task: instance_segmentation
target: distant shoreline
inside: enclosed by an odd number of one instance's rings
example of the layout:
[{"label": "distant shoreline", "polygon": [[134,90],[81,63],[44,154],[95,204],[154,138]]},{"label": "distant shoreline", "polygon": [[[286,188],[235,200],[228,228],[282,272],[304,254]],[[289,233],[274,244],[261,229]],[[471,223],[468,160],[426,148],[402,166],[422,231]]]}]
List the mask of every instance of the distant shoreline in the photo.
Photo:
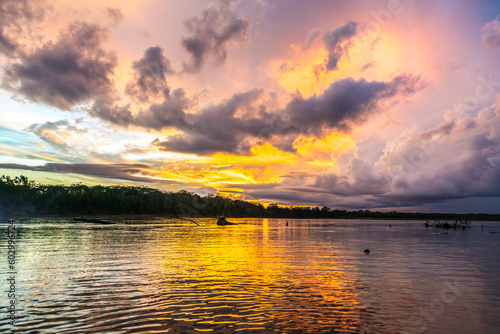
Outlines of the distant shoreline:
[{"label": "distant shoreline", "polygon": [[[35,218],[48,219],[67,219],[71,220],[75,218],[103,219],[104,220],[114,219],[137,220],[145,219],[149,220],[156,219],[217,219],[217,217],[199,216],[200,215],[171,217],[152,214],[105,214],[101,215],[93,214],[58,215],[54,214],[12,214],[10,215],[0,216],[0,219],[31,219]],[[371,217],[367,216],[363,217],[348,216],[344,217],[307,217],[303,218],[297,217],[243,217],[225,216],[229,219],[247,218],[264,219],[284,219],[291,220],[300,219],[315,220],[319,219],[328,220],[342,219],[349,220],[369,220],[418,221],[426,220],[433,221],[453,221],[458,218],[451,218],[437,217],[433,218],[425,217],[397,218],[399,217]],[[473,221],[500,221],[500,215],[471,214],[439,213],[435,215],[449,216],[466,217]],[[409,213],[407,214],[424,215],[431,215],[426,213]],[[402,215],[407,213],[398,213]],[[473,217],[476,215],[481,217]]]},{"label": "distant shoreline", "polygon": [[465,214],[449,213],[399,212],[393,211],[387,212],[364,210],[356,210],[350,211],[339,208],[333,203],[334,208],[297,205],[284,206],[273,203],[267,204],[236,199],[215,194],[203,196],[186,191],[170,192],[147,187],[129,186],[88,186],[83,184],[63,185],[48,185],[38,184],[23,176],[13,178],[0,177],[0,216],[19,218],[27,217],[58,218],[89,217],[115,219],[146,219],[158,217],[211,218],[222,216],[229,218],[245,217],[295,219],[362,219],[385,220],[426,220],[453,221],[457,220],[484,221],[500,221],[500,214],[472,213]]}]

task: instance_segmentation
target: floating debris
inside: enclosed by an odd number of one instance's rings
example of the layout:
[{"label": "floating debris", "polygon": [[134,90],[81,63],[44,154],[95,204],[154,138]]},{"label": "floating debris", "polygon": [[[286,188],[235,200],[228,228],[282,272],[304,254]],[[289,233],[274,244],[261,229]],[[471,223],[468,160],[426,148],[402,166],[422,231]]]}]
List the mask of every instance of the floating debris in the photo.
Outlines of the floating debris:
[{"label": "floating debris", "polygon": [[104,220],[95,218],[83,218],[77,217],[72,219],[75,221],[82,222],[86,222],[100,224],[114,224],[116,223],[108,220]]}]

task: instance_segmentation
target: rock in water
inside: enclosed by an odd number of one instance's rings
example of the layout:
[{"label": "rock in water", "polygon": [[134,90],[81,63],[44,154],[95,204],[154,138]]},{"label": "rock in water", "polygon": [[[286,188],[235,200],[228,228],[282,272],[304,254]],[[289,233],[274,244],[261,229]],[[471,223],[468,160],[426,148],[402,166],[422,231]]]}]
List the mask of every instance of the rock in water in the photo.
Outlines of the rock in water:
[{"label": "rock in water", "polygon": [[364,252],[365,254],[369,254],[370,252],[370,250],[369,249],[365,249]]},{"label": "rock in water", "polygon": [[225,219],[224,217],[219,217],[217,221],[217,225],[221,226],[230,225],[235,225],[235,223],[230,222]]}]

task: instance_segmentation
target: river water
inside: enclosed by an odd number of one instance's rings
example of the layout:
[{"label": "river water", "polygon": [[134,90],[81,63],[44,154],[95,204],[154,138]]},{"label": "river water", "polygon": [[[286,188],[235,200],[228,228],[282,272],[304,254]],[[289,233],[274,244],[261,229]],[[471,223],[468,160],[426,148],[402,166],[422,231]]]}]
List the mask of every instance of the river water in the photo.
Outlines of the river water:
[{"label": "river water", "polygon": [[[156,220],[132,221],[122,220],[113,225],[75,223],[62,219],[30,219],[16,221],[15,283],[9,281],[7,247],[7,221],[0,224],[1,271],[1,301],[0,332],[41,333],[194,333],[202,332],[234,333],[498,333],[500,326],[500,232],[500,222],[474,222],[468,231],[460,231],[425,228],[423,221],[319,220],[289,220],[289,226],[284,219],[230,219],[239,225],[218,227],[213,219],[196,219],[200,226],[186,221]],[[8,291],[15,287],[15,323],[10,323]]]}]

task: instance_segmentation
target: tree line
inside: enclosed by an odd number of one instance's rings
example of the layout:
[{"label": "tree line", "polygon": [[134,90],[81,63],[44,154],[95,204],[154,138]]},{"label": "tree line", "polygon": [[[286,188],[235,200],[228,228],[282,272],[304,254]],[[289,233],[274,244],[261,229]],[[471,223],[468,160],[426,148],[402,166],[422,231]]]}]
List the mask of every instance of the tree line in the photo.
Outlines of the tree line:
[{"label": "tree line", "polygon": [[[428,213],[384,212],[364,210],[350,211],[337,209],[301,206],[280,206],[276,204],[264,205],[260,203],[249,202],[214,194],[203,196],[187,191],[172,192],[141,186],[89,186],[81,183],[69,185],[55,185],[39,184],[23,176],[10,177],[3,175],[0,179],[0,216],[21,215],[118,215],[152,214],[157,215],[168,215],[198,217],[213,217],[222,216],[233,217],[294,218],[364,218],[387,219],[426,219],[443,220],[462,219],[464,215],[445,213]],[[478,214],[468,214],[466,218],[474,220],[500,220],[500,215]]]}]

